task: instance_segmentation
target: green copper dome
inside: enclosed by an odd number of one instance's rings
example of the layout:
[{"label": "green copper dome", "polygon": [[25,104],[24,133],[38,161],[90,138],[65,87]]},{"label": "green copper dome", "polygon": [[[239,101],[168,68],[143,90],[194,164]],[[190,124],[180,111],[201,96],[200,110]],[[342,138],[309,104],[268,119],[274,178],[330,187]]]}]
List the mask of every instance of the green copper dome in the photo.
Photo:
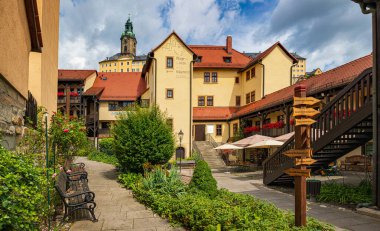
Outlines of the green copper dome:
[{"label": "green copper dome", "polygon": [[122,39],[124,36],[133,37],[134,39],[135,35],[133,31],[133,24],[130,18],[130,16],[125,24],[125,29],[121,36]]}]

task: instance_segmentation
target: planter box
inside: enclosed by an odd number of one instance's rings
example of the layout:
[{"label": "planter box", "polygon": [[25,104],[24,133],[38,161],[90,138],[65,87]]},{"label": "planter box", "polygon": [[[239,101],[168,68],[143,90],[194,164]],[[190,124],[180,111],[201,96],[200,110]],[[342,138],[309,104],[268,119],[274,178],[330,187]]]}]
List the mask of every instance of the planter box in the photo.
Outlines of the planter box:
[{"label": "planter box", "polygon": [[306,191],[307,195],[309,195],[313,197],[314,197],[320,194],[321,186],[321,181],[319,180],[307,180],[306,183]]}]

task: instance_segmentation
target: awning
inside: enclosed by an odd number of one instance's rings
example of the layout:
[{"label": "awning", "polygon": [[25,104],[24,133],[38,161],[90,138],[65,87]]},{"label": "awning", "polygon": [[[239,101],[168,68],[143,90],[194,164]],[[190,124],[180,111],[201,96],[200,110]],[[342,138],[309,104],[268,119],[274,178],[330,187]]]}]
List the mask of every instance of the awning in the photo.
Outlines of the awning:
[{"label": "awning", "polygon": [[257,143],[263,141],[270,140],[274,140],[274,138],[266,136],[258,135],[254,135],[240,140],[233,143],[231,144],[241,147],[246,147]]},{"label": "awning", "polygon": [[213,149],[220,150],[230,150],[243,149],[243,147],[239,147],[232,144],[227,143],[225,144],[224,144]]},{"label": "awning", "polygon": [[284,142],[291,138],[294,134],[294,132],[291,132],[277,137],[273,140],[280,141]]},{"label": "awning", "polygon": [[281,146],[285,143],[284,142],[273,140],[264,140],[266,141],[262,141],[252,145],[245,147],[248,148],[269,148],[274,147]]}]

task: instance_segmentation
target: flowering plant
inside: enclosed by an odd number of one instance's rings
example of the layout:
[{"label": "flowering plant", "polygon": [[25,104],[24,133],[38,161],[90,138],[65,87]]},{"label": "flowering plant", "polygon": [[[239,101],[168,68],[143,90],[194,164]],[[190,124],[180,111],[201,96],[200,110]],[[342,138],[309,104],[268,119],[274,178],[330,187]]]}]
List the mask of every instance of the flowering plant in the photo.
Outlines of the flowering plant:
[{"label": "flowering plant", "polygon": [[244,128],[243,132],[245,133],[258,132],[260,131],[260,126],[250,126],[252,127],[248,127]]},{"label": "flowering plant", "polygon": [[76,92],[72,92],[71,91],[70,96],[73,96],[76,97],[80,95]]},{"label": "flowering plant", "polygon": [[60,96],[64,96],[64,92],[58,92],[57,95]]}]

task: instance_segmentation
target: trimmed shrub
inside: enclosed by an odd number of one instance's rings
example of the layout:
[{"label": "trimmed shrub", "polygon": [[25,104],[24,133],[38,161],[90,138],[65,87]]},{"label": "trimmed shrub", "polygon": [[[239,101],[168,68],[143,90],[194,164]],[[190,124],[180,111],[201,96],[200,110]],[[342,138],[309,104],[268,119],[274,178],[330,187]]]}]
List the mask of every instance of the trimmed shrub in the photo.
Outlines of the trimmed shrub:
[{"label": "trimmed shrub", "polygon": [[216,195],[217,191],[217,183],[213,176],[212,175],[211,170],[206,162],[202,160],[201,160],[197,162],[190,184],[189,183],[190,188],[199,190],[204,192],[210,196],[210,197],[214,197]]},{"label": "trimmed shrub", "polygon": [[88,154],[88,159],[91,160],[105,163],[110,164],[117,166],[118,165],[118,161],[116,157],[113,155],[109,155],[99,151],[95,150],[94,150],[89,153],[91,154]]},{"label": "trimmed shrub", "polygon": [[39,230],[39,226],[48,211],[48,208],[46,198],[43,192],[46,192],[46,179],[44,175],[43,170],[35,166],[30,160],[25,158],[22,156],[18,156],[0,147],[0,226],[0,230]]},{"label": "trimmed shrub", "polygon": [[171,129],[167,124],[165,115],[156,107],[150,108],[138,108],[134,111],[128,111],[120,115],[113,129],[114,141],[114,149],[120,165],[121,170],[139,173],[143,173],[143,163],[151,163],[152,165],[165,164],[173,155],[175,149],[174,144],[174,136]]},{"label": "trimmed shrub", "polygon": [[113,150],[113,145],[114,139],[112,138],[104,138],[100,140],[99,145],[99,151],[109,155],[113,155],[114,151]]}]

